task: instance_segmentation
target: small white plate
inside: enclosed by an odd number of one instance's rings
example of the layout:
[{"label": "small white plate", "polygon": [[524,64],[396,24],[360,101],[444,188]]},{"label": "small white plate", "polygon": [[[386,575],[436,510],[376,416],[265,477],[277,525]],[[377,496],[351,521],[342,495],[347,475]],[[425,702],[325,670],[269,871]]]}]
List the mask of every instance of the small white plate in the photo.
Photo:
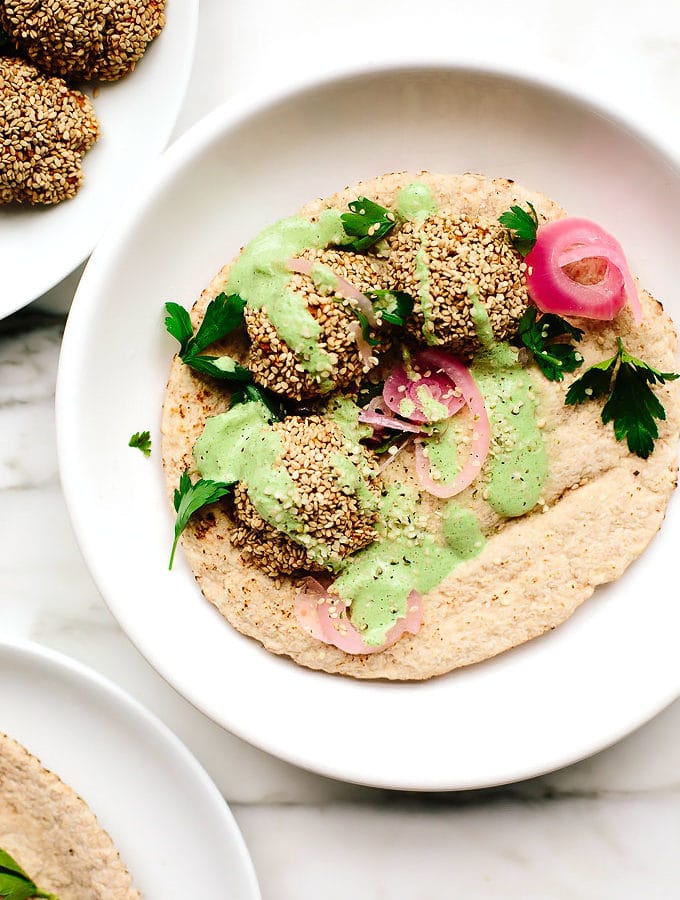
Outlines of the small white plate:
[{"label": "small white plate", "polygon": [[160,722],[129,696],[94,672],[60,654],[32,644],[12,645],[0,642],[0,683],[2,687],[0,730],[18,740],[85,800],[116,845],[140,893],[147,899],[185,900],[189,883],[192,897],[228,897],[237,900],[259,900],[260,894],[249,854],[227,804],[200,765],[179,740]]},{"label": "small white plate", "polygon": [[124,202],[132,203],[136,196],[133,189],[144,184],[150,173],[150,167],[167,143],[182,102],[192,66],[198,17],[198,0],[167,0],[165,26],[131,74],[114,83],[97,82],[97,96],[93,97],[94,84],[81,88],[92,99],[101,127],[101,138],[84,156],[85,181],[74,199],[49,207],[0,205],[0,269],[2,276],[0,295],[0,318],[5,317],[40,296],[72,272],[91,252],[112,213]]},{"label": "small white plate", "polygon": [[[136,207],[122,215],[92,256],[75,299],[63,344],[57,395],[58,444],[63,485],[82,551],[103,594],[124,629],[159,672],[200,709],[238,735],[287,760],[328,775],[373,785],[417,789],[464,789],[519,780],[570,763],[610,744],[657,712],[680,692],[677,638],[680,628],[680,605],[668,585],[675,584],[680,511],[674,497],[664,527],[644,556],[615,584],[598,591],[571,620],[552,633],[486,663],[420,684],[367,683],[304,670],[235,632],[203,598],[182,556],[171,574],[166,569],[173,525],[160,465],[159,416],[174,342],[163,329],[163,303],[171,299],[190,306],[219,267],[263,226],[295,211],[303,202],[378,173],[405,169],[453,172],[473,170],[516,179],[555,198],[571,212],[596,219],[620,237],[635,271],[680,322],[680,253],[680,175],[652,142],[597,105],[554,86],[506,74],[460,67],[432,66],[363,72],[266,99],[216,111],[169,149]],[[131,433],[150,427],[154,443],[151,460],[126,446]]]}]

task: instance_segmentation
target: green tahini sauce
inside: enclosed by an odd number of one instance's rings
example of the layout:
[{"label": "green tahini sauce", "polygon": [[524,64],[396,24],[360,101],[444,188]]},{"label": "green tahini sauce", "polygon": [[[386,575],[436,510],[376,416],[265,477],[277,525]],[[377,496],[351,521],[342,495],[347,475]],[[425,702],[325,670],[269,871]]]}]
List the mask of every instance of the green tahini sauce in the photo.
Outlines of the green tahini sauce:
[{"label": "green tahini sauce", "polygon": [[[303,524],[294,512],[301,507],[296,484],[284,466],[279,465],[284,449],[280,436],[268,425],[266,409],[258,402],[249,402],[235,406],[227,412],[207,419],[203,432],[196,442],[193,452],[196,466],[202,477],[225,482],[241,482],[246,486],[249,498],[262,518],[274,527],[305,548],[310,558],[335,572],[344,561],[324,543],[307,533]],[[355,495],[362,509],[375,510],[378,502],[368,487],[364,473],[348,458],[339,453],[331,460],[341,487]]]},{"label": "green tahini sauce", "polygon": [[367,644],[377,646],[383,643],[387,633],[397,620],[406,615],[408,595],[414,589],[422,593],[429,591],[446,578],[461,563],[476,556],[483,548],[485,539],[474,514],[450,501],[445,507],[441,535],[433,536],[426,531],[428,524],[419,512],[417,493],[400,485],[389,485],[381,501],[379,525],[381,532],[379,540],[347,559],[332,590],[350,604],[350,619]]},{"label": "green tahini sauce", "polygon": [[[495,512],[504,517],[515,517],[527,513],[538,503],[548,474],[548,460],[541,430],[537,427],[536,402],[533,382],[529,372],[518,364],[516,351],[506,343],[496,343],[485,307],[472,288],[468,292],[473,307],[472,317],[483,350],[475,357],[471,372],[480,391],[484,397],[491,428],[490,450],[480,478],[484,482],[483,495]],[[431,468],[444,484],[451,483],[459,472],[456,446],[465,432],[465,422],[459,422],[454,418],[440,435],[426,441]]]},{"label": "green tahini sauce", "polygon": [[484,497],[498,514],[507,517],[516,517],[529,512],[539,501],[548,473],[548,459],[541,431],[536,424],[536,401],[532,379],[528,372],[517,364],[517,352],[506,344],[499,344],[494,349],[485,351],[477,356],[471,370],[477,384],[484,396],[491,425],[491,442],[489,455],[485,464],[486,482]]},{"label": "green tahini sauce", "polygon": [[[264,229],[246,246],[232,267],[227,284],[227,293],[240,293],[249,307],[265,310],[272,324],[283,341],[294,351],[304,369],[311,374],[319,377],[321,386],[330,389],[331,385],[329,378],[332,366],[327,353],[319,346],[321,328],[301,297],[289,288],[291,273],[285,264],[288,259],[298,256],[307,248],[323,248],[331,244],[340,244],[347,240],[338,210],[324,210],[316,224],[298,216],[284,219]],[[315,266],[311,276],[325,290],[332,289],[325,266]]]},{"label": "green tahini sauce", "polygon": [[[436,214],[438,207],[431,190],[427,184],[417,181],[405,186],[399,191],[397,202],[397,211],[402,218],[421,225],[428,216]],[[427,344],[433,345],[437,343],[432,320],[432,309],[433,305],[429,286],[430,282],[430,274],[424,247],[424,237],[421,233],[421,246],[417,251],[415,260],[416,268],[416,276],[419,282],[418,295],[423,321],[422,333]]]}]

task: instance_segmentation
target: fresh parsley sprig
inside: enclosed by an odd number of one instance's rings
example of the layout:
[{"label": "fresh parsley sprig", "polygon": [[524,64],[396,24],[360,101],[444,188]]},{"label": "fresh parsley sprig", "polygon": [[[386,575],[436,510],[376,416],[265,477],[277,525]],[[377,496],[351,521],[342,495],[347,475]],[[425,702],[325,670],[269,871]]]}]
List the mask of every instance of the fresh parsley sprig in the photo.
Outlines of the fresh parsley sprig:
[{"label": "fresh parsley sprig", "polygon": [[[366,294],[379,316],[379,324],[388,323],[395,326],[403,326],[413,309],[414,301],[411,295],[401,291],[381,290],[374,290]],[[356,308],[350,309],[358,319],[361,326],[363,338],[370,346],[374,347],[380,344],[379,338],[374,337],[374,333],[364,313]]]},{"label": "fresh parsley sprig", "polygon": [[511,232],[511,240],[516,250],[524,257],[531,251],[536,242],[536,236],[539,223],[536,211],[532,203],[527,201],[529,212],[516,204],[500,216],[498,221]]},{"label": "fresh parsley sprig", "polygon": [[532,353],[537,364],[545,376],[552,381],[562,381],[566,372],[574,372],[583,362],[583,358],[571,341],[563,341],[567,337],[579,342],[585,333],[556,314],[545,314],[537,319],[537,308],[532,304],[526,309],[519,322],[519,336],[523,343]]},{"label": "fresh parsley sprig", "polygon": [[0,899],[5,900],[30,900],[30,898],[45,898],[45,900],[58,900],[57,896],[51,893],[40,890],[18,863],[5,851],[0,848]]},{"label": "fresh parsley sprig", "polygon": [[259,402],[266,408],[270,422],[280,421],[285,418],[288,413],[281,398],[264,388],[253,383],[249,383],[234,391],[231,397],[230,404],[230,408],[242,403],[251,402]]},{"label": "fresh parsley sprig", "polygon": [[394,290],[376,290],[368,292],[367,296],[380,316],[382,321],[397,326],[404,326],[408,317],[412,313],[414,305],[414,298],[406,292]]},{"label": "fresh parsley sprig", "polygon": [[356,200],[348,203],[350,212],[341,214],[341,221],[345,232],[353,240],[343,245],[357,252],[362,252],[375,244],[387,235],[395,226],[397,222],[397,216],[394,212],[383,207],[365,197],[360,197]]},{"label": "fresh parsley sprig", "polygon": [[592,399],[607,398],[601,413],[602,423],[607,424],[612,421],[617,441],[626,438],[629,450],[645,460],[654,450],[654,441],[659,437],[656,420],[666,420],[665,409],[650,386],[656,383],[662,384],[679,378],[680,374],[660,372],[645,362],[631,355],[625,348],[620,338],[617,338],[617,351],[615,355],[592,366],[570,386],[565,398],[566,405],[576,405]]},{"label": "fresh parsley sprig", "polygon": [[356,308],[352,308],[352,311],[360,323],[363,339],[372,347],[378,346],[380,342],[379,338],[373,336],[372,328],[365,314],[360,310]]},{"label": "fresh parsley sprig", "polygon": [[202,508],[217,501],[228,494],[233,487],[233,483],[225,483],[202,478],[192,484],[188,471],[184,471],[181,476],[178,488],[174,492],[174,507],[177,514],[174,530],[174,538],[168,568],[172,569],[175,554],[179,539],[192,516]]},{"label": "fresh parsley sprig", "polygon": [[165,308],[168,314],[165,320],[165,328],[180,344],[179,356],[184,363],[195,370],[219,379],[231,382],[248,382],[252,380],[251,372],[227,355],[219,357],[203,355],[203,351],[209,346],[225,337],[242,324],[245,301],[237,294],[226,295],[222,292],[208,304],[201,324],[195,335],[189,314],[186,309],[174,302],[165,303]]},{"label": "fresh parsley sprig", "polygon": [[135,432],[130,438],[128,445],[130,447],[138,449],[148,458],[151,454],[151,449],[152,443],[149,431]]}]

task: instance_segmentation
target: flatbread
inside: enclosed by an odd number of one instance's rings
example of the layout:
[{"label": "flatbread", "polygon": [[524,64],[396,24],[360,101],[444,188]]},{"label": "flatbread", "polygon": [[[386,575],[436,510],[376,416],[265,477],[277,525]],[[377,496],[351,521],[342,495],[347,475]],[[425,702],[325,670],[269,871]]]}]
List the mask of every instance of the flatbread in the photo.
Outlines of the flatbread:
[{"label": "flatbread", "polygon": [[[600,420],[601,403],[566,408],[563,398],[573,375],[561,383],[549,382],[533,366],[551,472],[538,508],[521,518],[500,520],[485,504],[473,500],[470,487],[456,499],[474,509],[489,540],[479,556],[457,567],[451,576],[424,597],[424,622],[417,636],[406,635],[390,648],[372,655],[352,656],[314,639],[297,624],[293,604],[299,579],[271,578],[242,561],[239,550],[230,545],[230,519],[224,510],[214,506],[214,520],[198,519],[187,528],[181,544],[204,595],[235,628],[261,642],[271,652],[288,655],[304,666],[359,678],[424,679],[484,660],[558,627],[592,594],[596,586],[615,580],[642,553],[662,523],[668,500],[676,484],[680,405],[675,384],[657,388],[668,418],[659,424],[660,436],[648,461],[637,458]],[[553,220],[566,214],[554,201],[505,179],[490,180],[480,175],[436,175],[425,172],[385,175],[348,188],[331,197],[308,204],[300,213],[311,218],[327,207],[346,208],[347,203],[362,194],[387,207],[394,207],[399,189],[417,179],[429,185],[441,210],[494,220],[513,204],[531,201],[543,219]],[[170,495],[185,468],[195,472],[191,451],[207,417],[227,410],[229,399],[224,387],[198,376],[175,358],[171,369],[162,419],[163,461]],[[636,327],[627,308],[611,323],[584,321],[586,336],[578,347],[585,360],[583,368],[612,354],[616,335],[621,336],[628,350],[664,372],[676,369],[676,330],[659,302],[640,289],[644,322]],[[413,458],[406,450],[384,473],[384,482],[399,481],[416,486]],[[207,303],[224,288],[230,266],[225,266],[211,282],[192,311],[194,322],[199,322]]]},{"label": "flatbread", "polygon": [[131,878],[112,841],[83,800],[54,774],[43,767],[40,761],[18,742],[0,732],[0,846],[16,860],[41,890],[54,893],[62,900],[140,900],[140,895],[132,886]]}]

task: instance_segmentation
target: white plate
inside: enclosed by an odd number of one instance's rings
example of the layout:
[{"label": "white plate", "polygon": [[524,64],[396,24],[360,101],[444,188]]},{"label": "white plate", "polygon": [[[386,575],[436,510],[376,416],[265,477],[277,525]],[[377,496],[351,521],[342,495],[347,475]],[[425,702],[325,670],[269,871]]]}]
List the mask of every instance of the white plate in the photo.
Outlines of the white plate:
[{"label": "white plate", "polygon": [[[182,558],[172,573],[166,571],[172,524],[160,466],[159,416],[173,343],[163,330],[163,302],[172,299],[190,306],[217,269],[260,227],[296,210],[302,202],[381,172],[417,168],[452,172],[470,170],[512,177],[561,201],[570,211],[596,219],[619,236],[643,282],[680,318],[680,253],[680,178],[677,170],[650,142],[599,107],[559,89],[507,75],[460,68],[433,67],[369,72],[316,85],[274,99],[216,111],[167,152],[141,203],[120,218],[92,257],[75,298],[62,349],[57,400],[59,456],[64,489],[83,553],[112,611],[146,657],[176,688],[217,722],[267,751],[324,774],[373,785],[419,789],[463,789],[519,780],[579,759],[620,738],[670,702],[680,689],[677,647],[680,607],[667,584],[675,584],[680,512],[675,498],[663,529],[643,558],[615,585],[600,590],[568,623],[546,636],[488,662],[423,684],[367,683],[311,672],[270,654],[233,630],[203,598]],[[125,446],[131,432],[150,427],[155,446],[151,460]]]},{"label": "white plate", "polygon": [[74,199],[49,207],[0,206],[0,270],[4,274],[0,295],[0,319],[40,296],[64,278],[83,261],[93,248],[110,216],[125,199],[133,200],[132,189],[148,175],[151,165],[166,145],[181,105],[191,69],[197,26],[198,0],[167,0],[165,26],[131,74],[115,83],[97,82],[98,96],[92,97],[94,84],[83,89],[92,100],[101,125],[101,138],[84,157],[85,182]]},{"label": "white plate", "polygon": [[60,654],[31,644],[15,645],[0,643],[0,683],[2,687],[0,730],[19,741],[86,801],[104,828],[110,834],[144,899],[185,900],[189,882],[195,897],[228,897],[237,900],[259,900],[260,894],[250,858],[238,828],[222,796],[199,764],[179,740],[158,720],[126,694],[94,672]]}]

